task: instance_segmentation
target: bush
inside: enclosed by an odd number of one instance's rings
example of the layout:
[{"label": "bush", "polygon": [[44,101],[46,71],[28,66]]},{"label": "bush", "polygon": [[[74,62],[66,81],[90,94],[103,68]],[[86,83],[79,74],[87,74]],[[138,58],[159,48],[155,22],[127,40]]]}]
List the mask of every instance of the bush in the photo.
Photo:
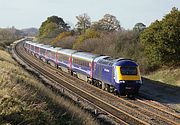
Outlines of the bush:
[{"label": "bush", "polygon": [[83,42],[83,43],[78,46],[78,50],[84,51],[87,52],[94,52],[97,48],[98,45],[99,47],[99,43],[97,43],[101,41],[100,40],[99,38],[90,38],[92,39],[88,39]]},{"label": "bush", "polygon": [[61,42],[63,38],[73,35],[72,34],[71,32],[63,32],[59,34],[51,43],[51,45],[55,45],[56,43]]},{"label": "bush", "polygon": [[73,49],[79,49],[79,47],[85,40],[93,38],[97,38],[100,37],[99,31],[98,33],[96,30],[90,28],[86,30],[85,34],[81,34],[83,35],[78,36],[74,44],[73,45]]},{"label": "bush", "polygon": [[56,46],[68,49],[72,49],[74,43],[76,38],[75,36],[69,36],[64,38],[60,41],[55,43],[54,46]]}]

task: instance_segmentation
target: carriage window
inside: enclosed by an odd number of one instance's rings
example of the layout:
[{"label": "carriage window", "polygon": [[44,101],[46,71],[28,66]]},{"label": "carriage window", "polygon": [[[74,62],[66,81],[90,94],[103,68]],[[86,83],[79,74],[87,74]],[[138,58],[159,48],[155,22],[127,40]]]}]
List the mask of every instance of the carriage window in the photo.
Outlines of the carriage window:
[{"label": "carriage window", "polygon": [[83,66],[89,67],[89,62],[87,61],[82,60],[74,58],[73,59],[73,63]]},{"label": "carriage window", "polygon": [[36,47],[35,45],[35,52],[39,52],[39,47]]},{"label": "carriage window", "polygon": [[40,54],[45,55],[46,50],[42,48],[40,50]]},{"label": "carriage window", "polygon": [[53,53],[52,50],[50,53],[50,57],[51,59],[55,59],[56,56],[54,55],[56,55],[54,51]]},{"label": "carriage window", "polygon": [[31,45],[31,50],[35,51],[34,50],[34,46],[32,45]]},{"label": "carriage window", "polygon": [[137,67],[121,67],[120,70],[122,75],[137,75]]},{"label": "carriage window", "polygon": [[66,55],[60,54],[56,55],[58,56],[58,60],[64,60],[68,61],[69,59],[70,58]]},{"label": "carriage window", "polygon": [[50,57],[50,52],[51,51],[47,50],[47,56]]}]

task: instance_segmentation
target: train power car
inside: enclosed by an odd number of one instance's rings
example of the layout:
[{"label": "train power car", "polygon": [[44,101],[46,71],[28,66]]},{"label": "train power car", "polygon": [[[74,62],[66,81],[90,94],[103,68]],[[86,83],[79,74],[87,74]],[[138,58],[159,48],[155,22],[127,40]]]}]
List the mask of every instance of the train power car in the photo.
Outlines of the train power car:
[{"label": "train power car", "polygon": [[66,72],[70,72],[71,74],[100,88],[109,92],[110,92],[122,95],[133,95],[138,94],[139,89],[142,83],[138,64],[133,61],[133,60],[121,58],[117,59],[114,59],[108,56],[103,56],[95,54],[84,52],[80,52],[76,50],[57,48],[56,48],[46,45],[39,44],[28,41],[24,43],[24,45],[25,49],[30,52],[34,55],[37,55],[46,62],[47,62],[56,67],[61,69]]},{"label": "train power car", "polygon": [[103,58],[102,56],[95,59],[94,62],[93,78],[96,83],[96,84],[100,85],[102,89],[105,89],[110,92],[118,93],[121,95],[133,95],[137,94],[139,89],[141,85],[141,78],[138,65],[133,61],[128,59],[121,59],[123,58],[118,59],[114,59],[110,57],[104,56]]}]

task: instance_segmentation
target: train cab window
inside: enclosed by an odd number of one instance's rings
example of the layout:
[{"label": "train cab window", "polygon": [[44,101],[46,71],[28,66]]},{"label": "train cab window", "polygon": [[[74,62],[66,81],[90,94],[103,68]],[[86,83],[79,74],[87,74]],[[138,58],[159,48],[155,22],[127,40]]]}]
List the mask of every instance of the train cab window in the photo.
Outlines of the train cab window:
[{"label": "train cab window", "polygon": [[122,75],[137,75],[137,67],[129,67],[125,66],[127,67],[121,67],[120,70]]}]

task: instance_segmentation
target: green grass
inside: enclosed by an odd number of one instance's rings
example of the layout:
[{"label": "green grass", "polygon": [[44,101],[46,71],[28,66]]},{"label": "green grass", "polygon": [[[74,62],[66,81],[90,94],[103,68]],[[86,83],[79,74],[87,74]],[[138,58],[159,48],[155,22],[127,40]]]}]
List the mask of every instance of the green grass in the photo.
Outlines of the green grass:
[{"label": "green grass", "polygon": [[35,125],[42,124],[50,124],[54,125],[58,124],[65,125],[77,125],[81,124],[92,125],[96,125],[98,124],[95,120],[91,115],[87,113],[78,106],[74,104],[74,102],[68,100],[54,93],[46,87],[39,81],[37,79],[30,75],[20,67],[18,65],[11,57],[7,52],[0,50],[0,107],[0,124],[37,124]]},{"label": "green grass", "polygon": [[144,76],[152,80],[159,81],[163,83],[175,86],[180,86],[180,67],[176,68],[175,70],[175,68],[165,69],[161,69],[146,76]]}]

